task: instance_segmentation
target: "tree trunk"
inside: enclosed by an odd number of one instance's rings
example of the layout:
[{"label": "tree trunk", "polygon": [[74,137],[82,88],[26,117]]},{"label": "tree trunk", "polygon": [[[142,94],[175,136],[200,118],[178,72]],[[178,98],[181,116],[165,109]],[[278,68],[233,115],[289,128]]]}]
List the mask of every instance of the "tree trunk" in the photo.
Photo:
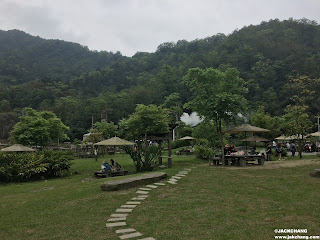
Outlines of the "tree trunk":
[{"label": "tree trunk", "polygon": [[222,156],[222,166],[226,165],[225,164],[224,148],[223,143],[222,127],[222,123],[221,120],[218,120],[218,129],[217,129],[218,131],[220,143],[221,152]]}]

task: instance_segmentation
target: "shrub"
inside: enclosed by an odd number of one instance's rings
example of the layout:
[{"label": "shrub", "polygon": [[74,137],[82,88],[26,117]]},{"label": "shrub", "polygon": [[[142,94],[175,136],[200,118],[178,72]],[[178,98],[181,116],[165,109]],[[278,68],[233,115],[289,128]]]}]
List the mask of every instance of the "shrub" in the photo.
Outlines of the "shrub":
[{"label": "shrub", "polygon": [[212,148],[205,146],[200,145],[195,147],[195,152],[194,150],[196,157],[203,159],[209,159],[209,158],[214,156],[215,155],[215,151]]},{"label": "shrub", "polygon": [[152,171],[155,164],[157,164],[161,155],[161,149],[162,151],[161,145],[156,146],[154,145],[148,146],[143,142],[139,142],[136,148],[134,149],[131,147],[126,147],[125,149],[128,154],[129,154],[133,161],[136,169],[136,172],[147,171]]},{"label": "shrub", "polygon": [[171,144],[172,149],[180,148],[181,147],[188,146],[192,143],[188,140],[174,140],[176,141],[172,141]]},{"label": "shrub", "polygon": [[64,172],[69,170],[73,157],[71,152],[62,152],[45,151],[41,152],[32,153],[24,154],[14,154],[0,153],[0,181],[4,182],[17,181],[24,181],[40,179],[42,177],[55,177],[62,176]]}]

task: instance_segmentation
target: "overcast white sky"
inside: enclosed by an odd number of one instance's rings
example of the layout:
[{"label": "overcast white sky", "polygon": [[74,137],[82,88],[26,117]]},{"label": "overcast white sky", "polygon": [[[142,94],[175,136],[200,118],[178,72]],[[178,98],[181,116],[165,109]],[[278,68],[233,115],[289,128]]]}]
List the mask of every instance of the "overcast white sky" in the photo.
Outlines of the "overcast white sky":
[{"label": "overcast white sky", "polygon": [[292,17],[296,19],[306,18],[320,22],[320,0],[195,0],[0,0],[0,30],[20,29],[32,35],[48,39],[57,39],[79,43],[88,47],[92,50],[120,51],[123,55],[131,56],[138,51],[154,52],[161,43],[180,40],[184,39],[188,41],[221,33],[229,34],[235,29],[252,24],[256,25],[261,22],[276,18],[283,20]]}]

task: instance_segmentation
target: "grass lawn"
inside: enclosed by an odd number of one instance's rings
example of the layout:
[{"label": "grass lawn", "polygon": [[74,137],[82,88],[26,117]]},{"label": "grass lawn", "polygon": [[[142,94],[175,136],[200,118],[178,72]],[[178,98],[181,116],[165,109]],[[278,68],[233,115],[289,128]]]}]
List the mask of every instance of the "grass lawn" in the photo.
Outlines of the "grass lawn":
[{"label": "grass lawn", "polygon": [[[256,166],[243,168],[237,167],[209,167],[206,161],[201,161],[192,156],[173,156],[173,169],[165,169],[169,176],[177,173],[186,167],[196,167],[176,185],[168,185],[152,190],[149,197],[128,216],[127,221],[128,227],[137,229],[145,237],[152,237],[159,239],[274,239],[274,229],[287,228],[308,228],[308,235],[320,235],[320,179],[310,178],[309,173],[316,168],[320,168],[320,159],[309,160],[308,164],[294,167],[274,165],[267,163],[263,167]],[[97,162],[93,159],[79,159],[74,161],[71,172],[79,172],[68,177],[27,183],[13,183],[0,186],[0,239],[119,239],[114,228],[106,228],[105,224],[110,215],[118,208],[131,198],[136,196],[136,189],[114,192],[101,192],[100,184],[112,178],[92,180],[93,171],[99,170],[103,157]],[[113,158],[133,174],[132,161],[127,154],[118,154]]]}]

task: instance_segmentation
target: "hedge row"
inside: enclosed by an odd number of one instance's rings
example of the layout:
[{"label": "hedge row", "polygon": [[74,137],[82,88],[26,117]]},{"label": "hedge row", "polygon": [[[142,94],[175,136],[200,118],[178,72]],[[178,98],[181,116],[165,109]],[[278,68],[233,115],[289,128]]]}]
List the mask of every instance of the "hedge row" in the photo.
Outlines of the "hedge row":
[{"label": "hedge row", "polygon": [[25,181],[29,181],[44,178],[50,178],[63,176],[67,171],[68,173],[73,157],[72,152],[68,152],[62,151],[54,152],[49,150],[39,152],[18,154],[6,153],[0,152],[0,182]]}]

